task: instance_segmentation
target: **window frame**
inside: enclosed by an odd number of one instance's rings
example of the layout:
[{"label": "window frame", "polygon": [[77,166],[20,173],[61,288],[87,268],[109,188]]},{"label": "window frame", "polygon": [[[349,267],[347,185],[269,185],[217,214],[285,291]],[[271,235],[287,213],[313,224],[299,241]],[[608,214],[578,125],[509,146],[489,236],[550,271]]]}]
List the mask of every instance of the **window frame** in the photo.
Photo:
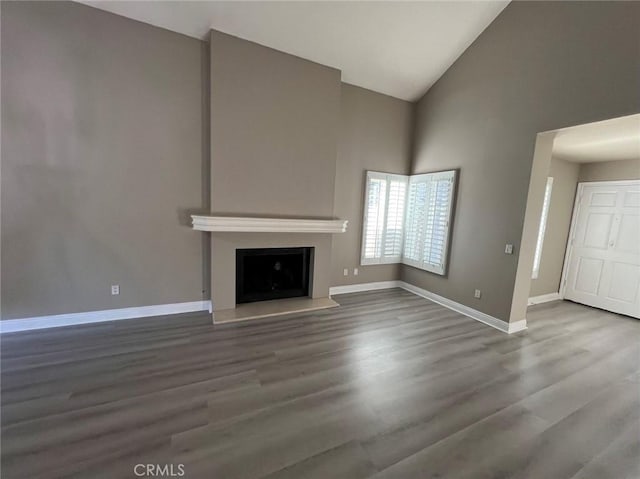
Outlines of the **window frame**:
[{"label": "window frame", "polygon": [[[360,264],[364,266],[375,264],[403,264],[443,276],[447,274],[452,230],[452,225],[457,193],[458,169],[449,170],[413,175],[401,175],[367,170],[364,197],[364,205],[362,229]],[[446,224],[444,232],[445,236],[442,245],[442,264],[437,264],[424,261],[423,257],[425,248],[426,234],[426,227],[421,230],[420,238],[417,242],[417,248],[420,253],[419,261],[406,257],[406,239],[410,205],[410,190],[412,184],[427,183],[436,183],[444,180],[450,181],[449,195],[447,201]],[[370,186],[373,179],[386,180],[386,188],[384,210],[381,235],[380,255],[374,258],[365,258],[365,252],[368,223]],[[389,211],[389,192],[393,180],[405,182],[404,196],[401,247],[399,256],[384,256],[387,222]],[[437,194],[437,191],[429,194]]]},{"label": "window frame", "polygon": [[447,274],[448,268],[453,215],[455,204],[457,185],[458,170],[446,170],[438,172],[411,175],[409,179],[409,187],[407,190],[405,229],[408,222],[411,202],[409,197],[411,189],[411,184],[430,183],[446,180],[451,183],[447,204],[448,208],[446,216],[445,236],[442,243],[442,263],[438,264],[424,261],[424,253],[426,238],[426,227],[420,230],[420,237],[417,241],[417,246],[419,253],[419,260],[405,257],[405,247],[403,251],[402,264],[443,276]]}]

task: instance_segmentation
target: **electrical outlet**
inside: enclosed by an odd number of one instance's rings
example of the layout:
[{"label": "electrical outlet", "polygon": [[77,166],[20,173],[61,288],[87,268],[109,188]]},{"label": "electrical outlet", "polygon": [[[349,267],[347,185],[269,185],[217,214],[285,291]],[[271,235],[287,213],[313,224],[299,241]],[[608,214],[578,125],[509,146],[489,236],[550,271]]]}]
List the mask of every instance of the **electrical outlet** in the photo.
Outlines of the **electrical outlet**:
[{"label": "electrical outlet", "polygon": [[509,254],[509,255],[513,254],[513,244],[506,244],[505,247],[505,254]]},{"label": "electrical outlet", "polygon": [[476,289],[474,293],[474,297],[477,299],[481,298],[481,291],[482,290]]},{"label": "electrical outlet", "polygon": [[119,285],[115,284],[117,285],[111,285],[111,295],[119,295],[120,293],[120,289]]},{"label": "electrical outlet", "polygon": [[346,267],[343,271],[343,275],[346,276],[348,276],[348,270]]},{"label": "electrical outlet", "polygon": [[358,268],[354,268],[353,272],[354,276],[356,276],[360,273],[359,272]]}]

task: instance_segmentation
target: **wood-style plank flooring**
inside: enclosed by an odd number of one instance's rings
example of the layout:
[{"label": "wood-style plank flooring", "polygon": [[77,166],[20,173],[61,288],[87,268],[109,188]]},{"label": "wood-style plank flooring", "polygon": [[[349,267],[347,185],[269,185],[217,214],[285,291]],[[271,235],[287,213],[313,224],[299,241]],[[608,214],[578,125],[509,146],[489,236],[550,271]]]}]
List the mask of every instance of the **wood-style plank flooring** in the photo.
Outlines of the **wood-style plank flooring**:
[{"label": "wood-style plank flooring", "polygon": [[509,336],[405,291],[390,290],[336,296],[339,308],[213,327],[205,315],[143,319],[2,335],[2,478],[134,478],[135,464],[173,464],[175,475],[184,467],[184,477],[221,479],[244,478],[419,478],[636,479],[640,477],[640,321],[567,302],[548,303],[530,310],[528,331]]}]

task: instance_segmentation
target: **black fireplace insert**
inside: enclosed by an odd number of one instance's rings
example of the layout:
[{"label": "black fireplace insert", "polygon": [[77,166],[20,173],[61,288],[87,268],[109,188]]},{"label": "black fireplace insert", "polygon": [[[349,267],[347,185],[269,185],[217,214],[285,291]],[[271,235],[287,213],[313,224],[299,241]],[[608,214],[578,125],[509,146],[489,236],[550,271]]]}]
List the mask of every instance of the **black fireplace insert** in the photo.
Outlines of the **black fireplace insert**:
[{"label": "black fireplace insert", "polygon": [[236,304],[277,299],[309,296],[312,260],[314,247],[300,247],[292,248],[236,249]]}]

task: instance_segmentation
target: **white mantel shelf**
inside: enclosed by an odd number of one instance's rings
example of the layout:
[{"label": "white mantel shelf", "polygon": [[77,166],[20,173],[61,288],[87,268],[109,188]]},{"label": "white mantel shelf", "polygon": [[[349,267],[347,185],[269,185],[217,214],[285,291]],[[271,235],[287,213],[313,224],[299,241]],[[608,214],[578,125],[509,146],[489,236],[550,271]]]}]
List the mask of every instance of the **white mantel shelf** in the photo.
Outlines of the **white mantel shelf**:
[{"label": "white mantel shelf", "polygon": [[308,219],[240,217],[207,216],[199,215],[191,215],[193,228],[194,230],[215,232],[260,232],[283,233],[343,233],[346,231],[348,220],[330,220]]}]

